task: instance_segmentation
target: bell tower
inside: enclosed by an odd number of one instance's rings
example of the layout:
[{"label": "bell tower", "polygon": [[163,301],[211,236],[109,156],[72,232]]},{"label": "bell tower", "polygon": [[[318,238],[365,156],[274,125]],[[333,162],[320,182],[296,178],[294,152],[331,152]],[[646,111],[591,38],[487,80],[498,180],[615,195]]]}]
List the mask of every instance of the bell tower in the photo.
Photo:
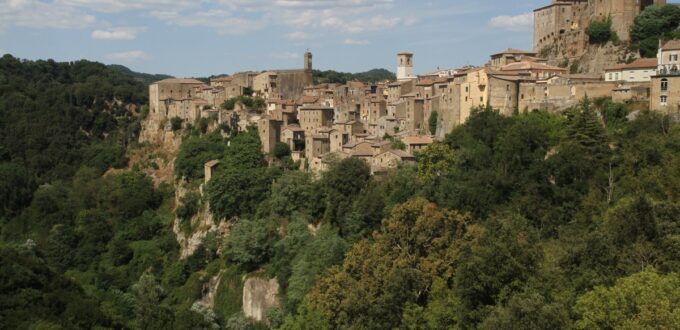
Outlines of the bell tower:
[{"label": "bell tower", "polygon": [[405,80],[414,79],[413,68],[413,54],[408,52],[402,52],[397,55],[397,79],[401,81]]},{"label": "bell tower", "polygon": [[312,53],[308,50],[306,51],[304,55],[304,70],[310,72],[313,70],[312,61]]}]

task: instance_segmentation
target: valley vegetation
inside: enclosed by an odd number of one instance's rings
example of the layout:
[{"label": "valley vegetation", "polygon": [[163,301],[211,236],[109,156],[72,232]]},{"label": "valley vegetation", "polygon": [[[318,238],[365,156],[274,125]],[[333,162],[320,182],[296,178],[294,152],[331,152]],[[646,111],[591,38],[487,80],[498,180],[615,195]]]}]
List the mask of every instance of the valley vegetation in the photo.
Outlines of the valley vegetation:
[{"label": "valley vegetation", "polygon": [[[176,184],[156,184],[138,168],[129,166],[125,154],[137,146],[138,122],[143,118],[147,87],[123,73],[93,62],[62,63],[21,61],[7,55],[0,60],[0,166],[2,205],[0,212],[0,328],[25,329],[627,329],[680,328],[680,128],[669,117],[644,111],[632,113],[626,105],[604,100],[584,100],[579,106],[559,114],[536,111],[507,117],[487,108],[474,109],[470,120],[418,155],[418,167],[400,167],[376,177],[364,161],[352,158],[334,162],[318,179],[296,167],[284,149],[274,155],[263,155],[256,129],[241,132],[200,124],[175,132],[185,136],[175,163]],[[278,279],[280,307],[267,311],[266,322],[254,323],[241,313],[241,296],[244,274]],[[184,233],[196,230],[193,219],[208,206],[215,222],[226,218],[232,225],[228,236],[209,234],[193,255],[183,259],[172,227],[177,218]],[[195,303],[203,297],[203,284],[219,273],[221,278],[212,310]],[[200,194],[204,163],[209,160],[221,160],[216,172]],[[175,206],[175,187],[180,182],[190,190]]]}]

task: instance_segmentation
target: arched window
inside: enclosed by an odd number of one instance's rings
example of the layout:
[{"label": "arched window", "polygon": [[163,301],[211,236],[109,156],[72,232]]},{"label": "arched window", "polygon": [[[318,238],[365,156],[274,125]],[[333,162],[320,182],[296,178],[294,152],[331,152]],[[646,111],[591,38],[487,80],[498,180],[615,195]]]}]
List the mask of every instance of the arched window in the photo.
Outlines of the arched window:
[{"label": "arched window", "polygon": [[668,89],[668,79],[665,78],[661,80],[661,91],[667,91]]}]

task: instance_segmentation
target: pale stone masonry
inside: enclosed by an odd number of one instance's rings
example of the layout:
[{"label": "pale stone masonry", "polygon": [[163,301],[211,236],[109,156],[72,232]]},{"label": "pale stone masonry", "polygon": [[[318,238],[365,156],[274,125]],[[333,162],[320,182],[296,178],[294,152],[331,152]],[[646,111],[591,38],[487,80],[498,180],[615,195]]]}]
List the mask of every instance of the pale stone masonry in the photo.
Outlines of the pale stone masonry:
[{"label": "pale stone masonry", "polygon": [[[611,17],[614,29],[622,40],[628,40],[628,29],[641,10],[652,4],[664,4],[665,0],[553,0],[550,4],[535,11],[534,49],[530,51],[510,48],[491,55],[484,66],[469,66],[453,69],[439,69],[420,76],[415,74],[414,53],[405,52],[397,53],[396,80],[367,83],[351,81],[341,84],[314,84],[312,73],[312,53],[304,53],[304,69],[237,73],[231,76],[212,79],[209,84],[193,79],[166,79],[150,85],[150,117],[167,128],[167,118],[179,117],[190,123],[200,118],[217,114],[218,122],[241,131],[253,125],[257,126],[264,152],[271,155],[277,143],[284,143],[290,148],[292,160],[299,161],[300,168],[316,173],[327,170],[334,161],[352,157],[366,160],[375,175],[404,164],[415,164],[418,154],[469,119],[474,109],[490,107],[507,116],[534,110],[561,111],[576,105],[584,98],[612,97],[615,102],[646,104],[653,110],[680,115],[680,40],[662,42],[657,59],[638,59],[631,63],[612,66],[601,72],[570,74],[566,68],[549,65],[540,55],[544,47],[558,47],[566,57],[577,56],[584,51],[587,41],[585,30],[594,21]],[[244,94],[246,89],[265,99],[266,106],[263,113],[237,105],[234,110],[218,109],[225,100]],[[397,145],[406,145],[405,150],[394,150]],[[206,181],[211,176],[206,163]],[[429,122],[435,112],[438,120]]]},{"label": "pale stone masonry", "polygon": [[665,5],[667,0],[551,0],[550,4],[534,11],[534,52],[538,53],[553,47],[558,53],[562,53],[566,58],[579,56],[584,53],[588,42],[586,31],[592,22],[605,20],[611,17],[613,30],[621,41],[628,41],[630,37],[630,31],[635,19],[643,9],[651,5]]}]

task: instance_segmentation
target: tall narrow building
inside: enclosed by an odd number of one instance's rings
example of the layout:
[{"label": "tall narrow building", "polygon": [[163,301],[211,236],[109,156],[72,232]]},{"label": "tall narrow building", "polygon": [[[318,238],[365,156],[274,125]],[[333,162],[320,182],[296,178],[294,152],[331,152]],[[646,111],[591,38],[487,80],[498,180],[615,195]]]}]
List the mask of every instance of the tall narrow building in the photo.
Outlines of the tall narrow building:
[{"label": "tall narrow building", "polygon": [[397,59],[398,63],[397,64],[397,79],[401,81],[406,80],[415,79],[413,72],[413,54],[408,52],[403,52],[398,54]]}]

